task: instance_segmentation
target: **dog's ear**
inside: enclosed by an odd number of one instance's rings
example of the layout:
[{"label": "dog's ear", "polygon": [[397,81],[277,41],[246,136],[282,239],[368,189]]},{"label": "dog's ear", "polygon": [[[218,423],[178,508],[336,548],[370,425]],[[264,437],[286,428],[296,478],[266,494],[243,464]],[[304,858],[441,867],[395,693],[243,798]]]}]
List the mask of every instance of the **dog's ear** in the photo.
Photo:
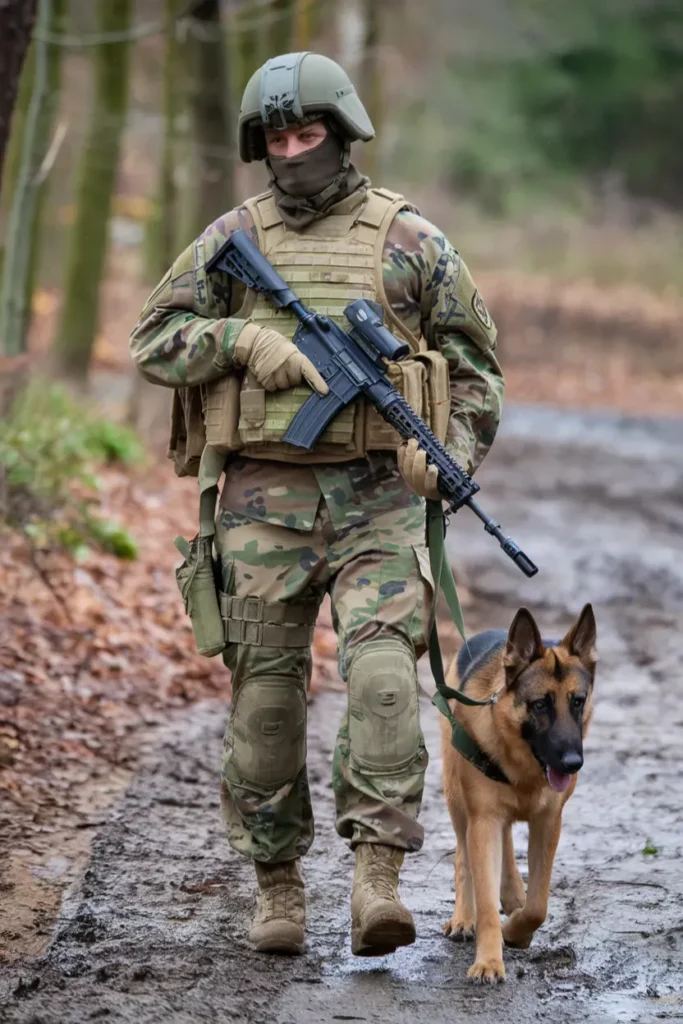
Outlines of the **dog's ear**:
[{"label": "dog's ear", "polygon": [[592,606],[589,602],[584,607],[575,623],[560,643],[571,655],[577,656],[581,662],[589,671],[593,671],[597,660],[596,645],[597,628]]},{"label": "dog's ear", "polygon": [[504,652],[503,662],[505,669],[507,687],[511,686],[523,670],[530,664],[542,656],[544,652],[544,648],[539,629],[530,611],[523,606],[517,612],[510,627]]}]

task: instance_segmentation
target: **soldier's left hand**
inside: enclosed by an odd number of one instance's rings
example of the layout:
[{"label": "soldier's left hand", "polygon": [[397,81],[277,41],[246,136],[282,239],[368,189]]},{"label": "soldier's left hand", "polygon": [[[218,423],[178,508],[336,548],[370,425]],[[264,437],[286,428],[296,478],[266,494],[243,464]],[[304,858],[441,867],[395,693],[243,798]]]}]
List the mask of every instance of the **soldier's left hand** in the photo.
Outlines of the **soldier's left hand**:
[{"label": "soldier's left hand", "polygon": [[428,499],[437,500],[442,498],[437,486],[438,478],[438,469],[433,465],[428,465],[426,452],[419,447],[417,440],[413,439],[407,442],[403,442],[397,449],[397,458],[399,471],[410,488],[417,494]]}]

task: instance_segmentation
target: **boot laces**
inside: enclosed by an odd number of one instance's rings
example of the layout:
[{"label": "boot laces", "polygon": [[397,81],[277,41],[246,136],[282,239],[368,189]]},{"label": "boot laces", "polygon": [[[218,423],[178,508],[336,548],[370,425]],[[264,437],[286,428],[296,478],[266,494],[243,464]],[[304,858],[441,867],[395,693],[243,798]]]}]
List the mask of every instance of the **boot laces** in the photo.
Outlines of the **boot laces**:
[{"label": "boot laces", "polygon": [[265,919],[278,918],[287,918],[301,909],[303,902],[303,888],[297,871],[279,865],[270,870],[265,877],[259,877],[259,890],[258,904],[259,916]]},{"label": "boot laces", "polygon": [[366,868],[365,879],[367,887],[371,889],[375,896],[392,900],[397,900],[398,876],[398,871],[397,867],[391,858],[391,854],[385,849],[368,844],[368,849],[365,855],[368,862]]},{"label": "boot laces", "polygon": [[299,905],[301,890],[291,885],[284,884],[268,889],[260,894],[264,913],[268,917],[287,917]]}]

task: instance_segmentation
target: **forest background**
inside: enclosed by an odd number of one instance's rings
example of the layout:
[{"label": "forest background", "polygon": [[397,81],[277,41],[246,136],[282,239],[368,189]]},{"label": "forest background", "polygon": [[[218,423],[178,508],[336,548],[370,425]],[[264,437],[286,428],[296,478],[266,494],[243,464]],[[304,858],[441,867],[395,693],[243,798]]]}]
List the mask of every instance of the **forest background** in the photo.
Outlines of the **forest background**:
[{"label": "forest background", "polygon": [[[467,261],[499,327],[501,359],[511,401],[606,408],[633,415],[683,413],[683,8],[673,0],[479,0],[224,0],[0,0],[0,532],[0,789],[14,820],[73,811],[74,771],[115,776],[136,758],[140,732],[174,707],[227,689],[222,667],[196,656],[173,580],[173,535],[192,533],[196,507],[195,482],[175,479],[164,458],[169,394],[135,379],[127,352],[127,338],[149,291],[179,252],[215,217],[265,184],[263,169],[236,163],[235,125],[241,92],[251,72],[271,54],[310,47],[340,60],[355,80],[377,128],[377,141],[356,150],[355,161],[379,184],[403,192],[442,228]],[[324,620],[318,633],[315,685],[335,685],[334,638]]]}]

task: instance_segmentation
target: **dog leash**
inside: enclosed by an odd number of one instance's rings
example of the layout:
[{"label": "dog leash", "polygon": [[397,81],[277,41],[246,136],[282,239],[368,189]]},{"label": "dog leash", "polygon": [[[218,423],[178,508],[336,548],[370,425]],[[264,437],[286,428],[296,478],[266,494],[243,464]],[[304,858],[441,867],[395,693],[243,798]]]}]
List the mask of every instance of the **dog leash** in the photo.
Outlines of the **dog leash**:
[{"label": "dog leash", "polygon": [[493,781],[509,784],[509,780],[498,764],[491,759],[455,718],[448,702],[453,699],[466,706],[489,706],[498,702],[498,693],[484,700],[477,700],[460,691],[449,686],[446,682],[436,620],[436,609],[439,592],[443,594],[454,622],[464,642],[467,643],[463,614],[450,564],[445,549],[446,519],[441,501],[428,499],[426,503],[426,538],[434,584],[434,594],[428,629],[428,645],[430,665],[437,689],[431,701],[447,719],[451,726],[451,741],[454,748],[475,767]]}]

